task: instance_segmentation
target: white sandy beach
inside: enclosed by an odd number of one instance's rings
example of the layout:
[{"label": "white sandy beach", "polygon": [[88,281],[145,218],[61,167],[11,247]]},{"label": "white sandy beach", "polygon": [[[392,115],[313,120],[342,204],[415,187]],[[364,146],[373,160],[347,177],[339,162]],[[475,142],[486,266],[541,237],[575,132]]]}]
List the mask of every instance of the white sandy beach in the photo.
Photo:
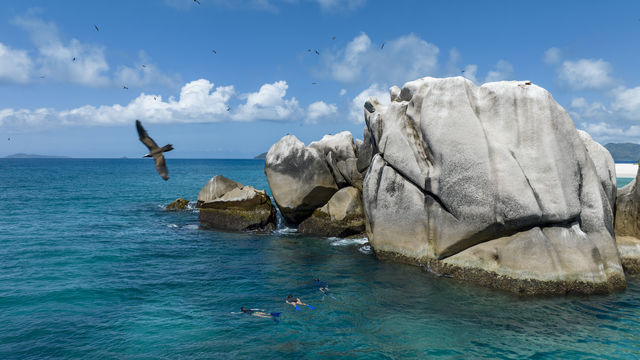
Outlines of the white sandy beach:
[{"label": "white sandy beach", "polygon": [[638,164],[622,164],[616,163],[615,166],[616,172],[616,176],[622,178],[635,178],[638,170]]}]

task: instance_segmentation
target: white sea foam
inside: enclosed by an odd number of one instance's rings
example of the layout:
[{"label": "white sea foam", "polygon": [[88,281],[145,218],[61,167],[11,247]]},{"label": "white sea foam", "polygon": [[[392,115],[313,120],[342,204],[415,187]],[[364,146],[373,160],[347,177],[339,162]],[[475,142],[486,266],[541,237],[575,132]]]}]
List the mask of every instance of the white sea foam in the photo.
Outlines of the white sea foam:
[{"label": "white sea foam", "polygon": [[167,227],[172,228],[178,228],[178,225],[176,224],[168,224]]},{"label": "white sea foam", "polygon": [[370,246],[368,245],[363,245],[365,246],[361,246],[358,250],[361,252],[365,254],[372,254],[373,252]]},{"label": "white sea foam", "polygon": [[347,239],[343,238],[331,237],[327,240],[331,241],[331,245],[334,246],[343,246],[358,245],[362,245],[368,242],[368,238],[365,237],[361,238],[351,238]]},{"label": "white sea foam", "polygon": [[197,224],[188,224],[183,227],[184,229],[195,230],[199,229],[199,225]]}]

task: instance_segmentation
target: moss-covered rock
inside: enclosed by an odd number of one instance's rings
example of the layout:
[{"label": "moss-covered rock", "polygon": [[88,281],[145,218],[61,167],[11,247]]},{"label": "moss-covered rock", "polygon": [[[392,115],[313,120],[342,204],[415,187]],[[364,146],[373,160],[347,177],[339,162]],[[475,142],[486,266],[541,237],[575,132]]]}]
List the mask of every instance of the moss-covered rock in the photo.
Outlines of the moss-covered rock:
[{"label": "moss-covered rock", "polygon": [[189,203],[189,201],[185,199],[181,198],[179,198],[174,201],[165,207],[166,210],[171,210],[175,211],[182,210],[186,210]]},{"label": "moss-covered rock", "polygon": [[336,192],[324,206],[315,210],[310,217],[306,219],[299,225],[298,229],[299,233],[320,236],[327,236],[344,237],[362,234],[365,232],[365,222],[361,199],[361,194],[360,190],[354,187],[347,187]]}]

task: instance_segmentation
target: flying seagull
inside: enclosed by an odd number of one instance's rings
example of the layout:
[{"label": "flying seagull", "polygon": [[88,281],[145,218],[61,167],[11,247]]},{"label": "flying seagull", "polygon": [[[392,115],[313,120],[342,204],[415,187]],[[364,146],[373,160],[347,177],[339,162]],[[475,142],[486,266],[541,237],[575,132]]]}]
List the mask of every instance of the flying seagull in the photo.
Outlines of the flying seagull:
[{"label": "flying seagull", "polygon": [[167,152],[173,150],[172,144],[168,144],[161,148],[160,149],[153,139],[149,137],[149,136],[139,120],[136,120],[136,126],[140,141],[149,149],[149,153],[143,156],[146,157],[153,157],[155,162],[156,170],[164,180],[169,180],[168,170],[166,166],[165,159],[162,152]]},{"label": "flying seagull", "polygon": [[315,50],[315,52],[317,55],[321,55],[320,54],[318,50]]},{"label": "flying seagull", "polygon": [[332,36],[332,40],[335,40],[337,38],[334,36]]},{"label": "flying seagull", "polygon": [[99,32],[99,29],[95,23],[94,26],[94,28],[97,29],[95,30]]},{"label": "flying seagull", "polygon": [[73,57],[72,61],[75,62],[76,61],[76,57]]},{"label": "flying seagull", "polygon": [[312,85],[317,85],[317,82],[312,82]]},{"label": "flying seagull", "polygon": [[194,0],[194,2],[198,4],[199,6],[200,4],[199,0]]},{"label": "flying seagull", "polygon": [[217,54],[216,50],[212,50],[213,55],[214,54]]},{"label": "flying seagull", "polygon": [[381,49],[383,49],[385,44],[384,41],[381,46]]},{"label": "flying seagull", "polygon": [[231,107],[230,109],[230,105],[229,107],[227,104],[226,109],[227,112],[230,111]]},{"label": "flying seagull", "polygon": [[141,68],[146,68],[146,65],[144,64],[140,65],[143,67]]},{"label": "flying seagull", "polygon": [[125,85],[124,84],[122,88],[126,90],[128,90],[128,87]]}]

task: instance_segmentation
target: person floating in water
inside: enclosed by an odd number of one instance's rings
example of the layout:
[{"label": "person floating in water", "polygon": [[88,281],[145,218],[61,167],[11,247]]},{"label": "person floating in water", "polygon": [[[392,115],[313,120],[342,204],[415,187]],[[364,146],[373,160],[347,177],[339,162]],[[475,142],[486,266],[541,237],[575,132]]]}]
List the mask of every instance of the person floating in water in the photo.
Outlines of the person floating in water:
[{"label": "person floating in water", "polygon": [[286,299],[286,303],[291,305],[294,306],[297,311],[298,311],[302,310],[297,305],[306,306],[311,309],[315,309],[316,308],[312,306],[304,303],[298,298],[295,297],[291,294],[289,294]]},{"label": "person floating in water", "polygon": [[327,283],[319,280],[319,278],[315,278],[314,281],[315,284],[322,293],[326,295],[330,292],[330,290]]},{"label": "person floating in water", "polygon": [[277,317],[281,314],[277,312],[272,312],[268,313],[263,311],[259,311],[259,309],[248,309],[243,306],[240,308],[242,314],[247,314],[259,317],[268,319],[269,318],[273,318],[274,321],[277,322]]}]

